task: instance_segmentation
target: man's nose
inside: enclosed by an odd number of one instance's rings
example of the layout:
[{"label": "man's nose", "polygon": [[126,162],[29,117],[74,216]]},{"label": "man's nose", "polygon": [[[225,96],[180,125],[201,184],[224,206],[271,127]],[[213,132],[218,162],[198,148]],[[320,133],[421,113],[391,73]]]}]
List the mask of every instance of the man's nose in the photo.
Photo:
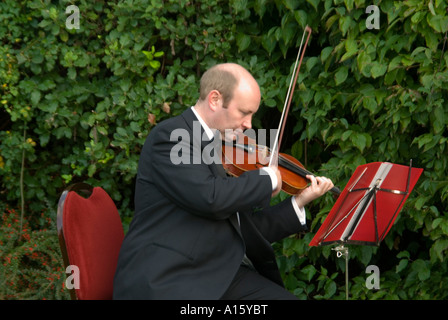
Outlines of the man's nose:
[{"label": "man's nose", "polygon": [[248,117],[250,118],[245,119],[242,124],[242,125],[244,129],[245,130],[250,129],[252,128],[252,124],[251,123],[252,117]]}]

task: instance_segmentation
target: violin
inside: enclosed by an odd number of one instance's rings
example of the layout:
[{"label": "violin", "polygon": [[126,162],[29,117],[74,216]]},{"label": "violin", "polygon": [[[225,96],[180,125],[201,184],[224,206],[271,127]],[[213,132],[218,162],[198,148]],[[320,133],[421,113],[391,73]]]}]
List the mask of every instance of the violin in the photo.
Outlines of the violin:
[{"label": "violin", "polygon": [[[227,141],[223,140],[223,145],[221,157],[222,164],[227,173],[237,177],[247,171],[259,169],[268,166],[272,153],[270,149],[266,146],[256,144],[255,140],[242,133],[236,135],[236,139],[232,141]],[[278,153],[278,170],[280,171],[282,179],[282,190],[289,195],[295,195],[308,186],[309,182],[307,175],[316,176],[305,168],[301,162],[292,156],[284,153]],[[329,190],[338,196],[341,192],[336,186]]]},{"label": "violin", "polygon": [[[223,139],[223,145],[221,158],[224,168],[228,174],[235,176],[239,176],[246,171],[258,169],[262,167],[276,165],[282,176],[282,190],[291,195],[295,195],[307,187],[310,181],[305,177],[308,175],[315,176],[300,163],[301,162],[292,156],[287,154],[278,152],[286,121],[286,115],[288,114],[294,90],[305,51],[311,32],[311,28],[306,25],[302,38],[293,73],[285,102],[279,127],[273,150],[265,146],[257,145],[254,140],[242,133],[238,133],[234,134],[234,139]],[[329,190],[338,196],[341,192],[336,186]],[[302,52],[302,47],[306,32],[308,35]]]}]

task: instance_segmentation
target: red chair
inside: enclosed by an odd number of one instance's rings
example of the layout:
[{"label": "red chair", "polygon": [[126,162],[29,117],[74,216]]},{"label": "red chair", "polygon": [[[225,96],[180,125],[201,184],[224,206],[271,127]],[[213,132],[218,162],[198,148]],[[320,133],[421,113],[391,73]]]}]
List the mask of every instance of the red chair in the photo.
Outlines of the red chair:
[{"label": "red chair", "polygon": [[[113,280],[116,268],[119,252],[124,236],[123,228],[119,214],[113,201],[101,187],[93,187],[84,183],[78,183],[65,190],[59,199],[57,214],[57,226],[60,245],[66,271],[68,266],[76,266],[75,271],[79,271],[79,288],[69,289],[72,300],[108,300],[113,298]],[[66,276],[76,276],[70,272]]]}]

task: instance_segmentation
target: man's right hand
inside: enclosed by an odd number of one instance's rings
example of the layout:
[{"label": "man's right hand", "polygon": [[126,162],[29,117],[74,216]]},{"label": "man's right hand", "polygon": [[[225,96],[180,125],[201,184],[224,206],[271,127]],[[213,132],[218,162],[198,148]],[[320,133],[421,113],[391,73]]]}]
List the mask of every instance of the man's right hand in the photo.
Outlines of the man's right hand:
[{"label": "man's right hand", "polygon": [[272,193],[271,197],[275,197],[281,190],[282,184],[282,179],[280,171],[276,166],[272,166],[271,169],[273,169],[276,175],[277,179],[277,187]]}]

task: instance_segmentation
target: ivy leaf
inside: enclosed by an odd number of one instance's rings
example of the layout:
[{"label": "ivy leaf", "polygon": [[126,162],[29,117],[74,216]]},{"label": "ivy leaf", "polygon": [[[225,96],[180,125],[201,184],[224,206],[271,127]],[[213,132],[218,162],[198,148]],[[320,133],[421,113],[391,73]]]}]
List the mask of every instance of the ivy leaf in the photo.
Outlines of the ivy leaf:
[{"label": "ivy leaf", "polygon": [[77,75],[76,69],[72,67],[70,67],[69,69],[68,67],[67,75],[69,79],[74,80],[76,79]]},{"label": "ivy leaf", "polygon": [[384,75],[386,73],[387,69],[387,65],[384,65],[379,63],[375,61],[375,62],[372,63],[371,74],[373,78],[377,78]]},{"label": "ivy leaf", "polygon": [[432,15],[436,15],[436,13],[434,9],[434,6],[431,0],[428,5],[428,7]]},{"label": "ivy leaf", "polygon": [[34,90],[31,94],[31,101],[33,105],[37,105],[39,102],[41,98],[41,94],[40,91],[36,90]]},{"label": "ivy leaf", "polygon": [[311,4],[314,8],[317,12],[318,11],[318,7],[320,0],[307,0],[307,2]]},{"label": "ivy leaf", "polygon": [[365,68],[370,65],[371,61],[371,57],[370,56],[366,51],[362,51],[357,57],[357,62],[358,70],[360,71],[367,76],[364,72]]},{"label": "ivy leaf", "polygon": [[328,299],[330,298],[336,293],[337,287],[335,282],[331,280],[328,280],[324,287],[325,292],[324,299]]},{"label": "ivy leaf", "polygon": [[445,128],[446,126],[445,116],[445,112],[441,106],[436,106],[433,111],[434,113],[434,119],[433,123],[434,133],[437,134],[441,133]]},{"label": "ivy leaf", "polygon": [[281,35],[283,40],[286,45],[286,46],[290,46],[291,42],[296,34],[297,25],[296,23],[288,22],[282,29],[282,33]]},{"label": "ivy leaf", "polygon": [[399,56],[397,56],[393,58],[390,62],[388,66],[388,72],[389,72],[399,67],[401,63],[401,57]]},{"label": "ivy leaf", "polygon": [[438,239],[434,244],[431,249],[432,252],[433,250],[439,260],[442,261],[444,260],[443,250],[444,251],[448,249],[448,240],[446,239]]},{"label": "ivy leaf", "polygon": [[159,51],[154,53],[154,57],[157,58],[164,56],[164,52],[163,51]]},{"label": "ivy leaf", "polygon": [[441,33],[445,33],[447,30],[448,32],[448,17],[446,17],[439,15],[429,15],[428,13],[427,17],[427,21],[430,27],[431,26],[436,32]]},{"label": "ivy leaf", "polygon": [[239,33],[236,38],[236,40],[238,48],[238,52],[241,52],[247,49],[249,46],[251,42],[251,38],[247,35],[242,33]]},{"label": "ivy leaf", "polygon": [[44,133],[39,136],[40,141],[40,145],[43,147],[45,147],[48,143],[50,139],[50,134],[48,133]]},{"label": "ivy leaf", "polygon": [[345,42],[346,53],[342,56],[340,62],[342,62],[353,56],[358,53],[358,50],[356,41],[352,39],[347,39]]},{"label": "ivy leaf", "polygon": [[378,105],[375,99],[370,97],[364,97],[363,100],[363,106],[371,112],[371,114],[375,114],[378,110]]},{"label": "ivy leaf", "polygon": [[396,267],[396,273],[399,273],[406,268],[409,262],[408,260],[404,259],[402,259]]},{"label": "ivy leaf", "polygon": [[93,177],[93,176],[95,173],[97,169],[96,166],[95,162],[94,164],[90,164],[88,167],[88,175],[89,177]]},{"label": "ivy leaf", "polygon": [[159,61],[155,60],[151,60],[150,62],[149,60],[149,64],[152,69],[156,70],[160,68],[161,64]]},{"label": "ivy leaf", "polygon": [[333,49],[333,47],[329,46],[331,47],[328,47],[324,48],[321,52],[321,61],[324,62],[327,60],[331,53]]},{"label": "ivy leaf", "polygon": [[439,224],[445,219],[442,218],[437,218],[434,220],[433,221],[431,225],[432,229],[436,229]]},{"label": "ivy leaf", "polygon": [[308,265],[306,266],[300,270],[305,276],[305,278],[308,282],[311,281],[311,280],[316,273],[317,272],[316,268],[312,265]]},{"label": "ivy leaf", "polygon": [[418,142],[418,147],[421,148],[422,148],[422,146],[427,144],[432,141],[433,137],[434,136],[430,133],[426,133],[428,134],[424,134],[417,138],[416,139],[415,141]]},{"label": "ivy leaf", "polygon": [[267,34],[266,34],[262,36],[262,44],[263,48],[267,51],[270,56],[274,50],[276,46],[277,42],[274,36]]},{"label": "ivy leaf", "polygon": [[306,67],[308,72],[312,70],[313,67],[317,64],[319,59],[316,57],[311,57],[307,60],[306,65]]},{"label": "ivy leaf", "polygon": [[418,276],[418,278],[422,281],[429,279],[431,272],[429,268],[428,270],[427,264],[424,260],[420,259],[417,259],[417,260],[413,262],[412,267],[413,270],[417,272]]},{"label": "ivy leaf", "polygon": [[336,85],[339,85],[345,81],[348,75],[348,68],[345,66],[341,66],[335,74],[335,81]]},{"label": "ivy leaf", "polygon": [[346,131],[342,134],[341,139],[342,141],[346,141],[352,134],[353,132],[352,130],[348,130]]},{"label": "ivy leaf", "polygon": [[351,25],[352,21],[352,20],[351,16],[347,15],[343,16],[341,16],[339,20],[339,27],[341,31],[343,36],[345,36],[347,33]]},{"label": "ivy leaf", "polygon": [[350,136],[350,140],[362,153],[365,148],[367,144],[367,139],[365,135],[358,133],[354,133],[354,134]]},{"label": "ivy leaf", "polygon": [[148,60],[152,60],[154,56],[152,53],[152,52],[144,50],[142,50],[142,53],[145,55]]},{"label": "ivy leaf", "polygon": [[254,5],[254,9],[256,13],[261,17],[259,18],[263,17],[264,14],[266,10],[266,0],[256,0],[255,4]]},{"label": "ivy leaf", "polygon": [[294,11],[294,16],[296,21],[299,23],[302,28],[305,28],[307,24],[307,13],[303,10],[296,10],[298,11]]},{"label": "ivy leaf", "polygon": [[331,27],[335,22],[339,20],[339,15],[336,14],[327,19],[326,23],[325,24],[327,33]]}]

